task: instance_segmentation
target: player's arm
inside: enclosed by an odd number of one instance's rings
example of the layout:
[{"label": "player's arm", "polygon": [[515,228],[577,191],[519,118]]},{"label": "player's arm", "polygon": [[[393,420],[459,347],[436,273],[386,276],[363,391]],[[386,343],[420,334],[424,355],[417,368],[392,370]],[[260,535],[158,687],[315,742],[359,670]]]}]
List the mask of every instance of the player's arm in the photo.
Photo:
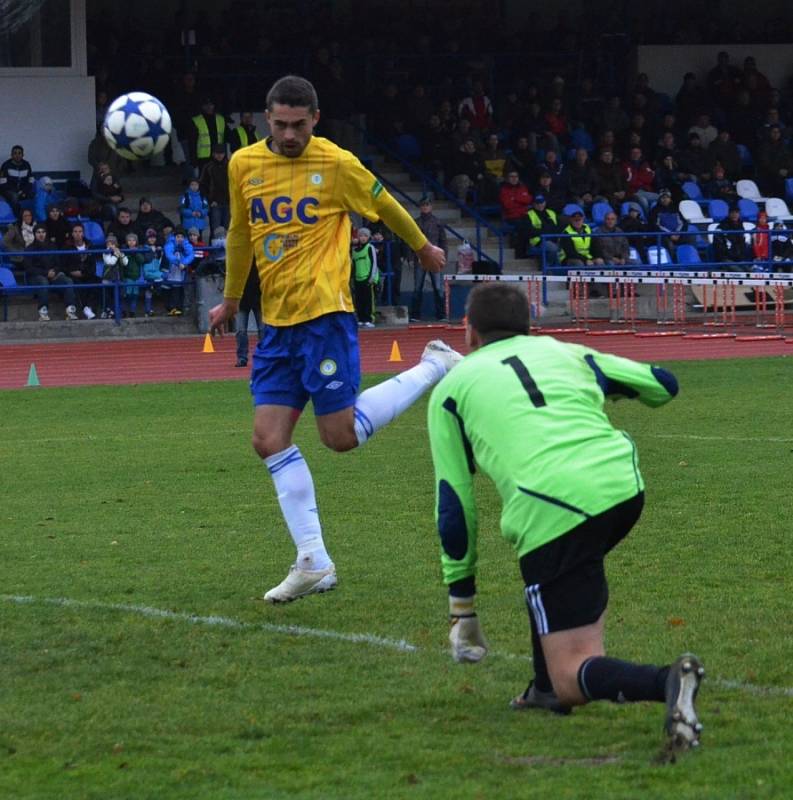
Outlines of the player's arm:
[{"label": "player's arm", "polygon": [[674,375],[664,368],[588,349],[582,347],[582,356],[594,373],[598,383],[606,396],[616,398],[621,397],[634,398],[651,407],[658,407],[668,402],[676,396],[679,390],[677,381]]},{"label": "player's arm", "polygon": [[240,173],[240,160],[232,156],[229,167],[230,220],[226,241],[226,272],[223,303],[212,308],[209,313],[210,331],[222,333],[228,321],[236,315],[253,259],[253,249],[248,211],[242,191],[242,179]]},{"label": "player's arm", "polygon": [[429,404],[428,421],[430,444],[435,473],[436,501],[435,517],[441,544],[441,559],[444,581],[449,587],[450,630],[449,635],[453,658],[457,661],[475,662],[481,660],[488,650],[474,607],[477,554],[477,517],[473,488],[474,460],[472,448],[465,429],[465,424],[454,398],[448,391],[448,385],[440,384],[433,393]]},{"label": "player's arm", "polygon": [[445,265],[445,254],[442,249],[431,244],[410,215],[388,192],[374,175],[362,165],[358,159],[351,156],[345,164],[343,190],[345,206],[372,221],[382,220],[394,234],[403,240],[416,253],[423,269],[432,272],[440,272]]}]

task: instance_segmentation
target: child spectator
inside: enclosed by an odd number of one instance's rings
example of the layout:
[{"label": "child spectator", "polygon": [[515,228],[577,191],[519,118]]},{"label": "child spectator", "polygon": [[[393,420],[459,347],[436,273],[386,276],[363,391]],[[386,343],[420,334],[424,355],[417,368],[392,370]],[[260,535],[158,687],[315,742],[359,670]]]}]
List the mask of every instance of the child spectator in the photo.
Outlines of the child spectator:
[{"label": "child spectator", "polygon": [[666,234],[662,240],[663,245],[669,252],[674,259],[675,250],[681,239],[681,234],[684,229],[684,221],[672,201],[671,191],[664,189],[659,194],[658,202],[651,211],[648,222],[651,230],[662,231]]},{"label": "child spectator", "polygon": [[762,209],[758,214],[755,230],[752,235],[752,243],[753,257],[755,261],[764,262],[768,262],[770,258],[770,228],[767,213]]},{"label": "child spectator", "polygon": [[[641,208],[637,202],[628,202],[627,207],[627,212],[620,220],[619,227],[627,234],[642,234],[647,233],[649,229],[642,216]],[[629,236],[628,237],[629,246],[635,248],[639,254],[642,262],[646,263],[647,259],[647,248],[650,243],[650,237],[642,236]]]},{"label": "child spectator", "polygon": [[473,271],[473,266],[475,259],[474,251],[469,242],[466,240],[458,247],[456,263],[456,270],[457,274],[471,274]]},{"label": "child spectator", "polygon": [[35,216],[36,222],[43,223],[47,220],[47,208],[58,199],[54,191],[54,185],[52,180],[49,176],[45,176],[38,180],[36,190],[34,204]]},{"label": "child spectator", "polygon": [[[103,287],[110,287],[120,281],[122,276],[122,269],[128,262],[128,256],[120,251],[117,237],[110,232],[106,239],[106,250],[102,255],[104,267],[102,278]],[[102,292],[103,300],[103,310],[100,316],[104,319],[113,319],[115,315],[114,291],[109,288],[103,288]]]},{"label": "child spectator", "polygon": [[118,206],[125,200],[121,187],[115,180],[112,175],[109,164],[105,161],[100,161],[97,165],[96,170],[91,180],[90,188],[93,207],[91,216],[96,217],[103,221],[111,221],[116,218]]},{"label": "child spectator", "polygon": [[164,285],[168,290],[166,305],[169,316],[182,316],[184,301],[184,284],[188,267],[192,264],[195,257],[193,247],[185,237],[184,229],[178,226],[164,244],[164,252],[167,268]]},{"label": "child spectator", "polygon": [[370,241],[372,232],[367,228],[363,227],[358,229],[352,252],[354,287],[354,302],[360,327],[371,328],[375,327],[374,322],[375,288],[379,281],[379,273],[375,248]]},{"label": "child spectator", "polygon": [[153,298],[163,284],[162,257],[162,249],[158,243],[158,233],[153,227],[145,231],[145,241],[144,246],[147,251],[143,256],[143,277],[146,283],[144,291],[144,310],[146,318],[154,316],[153,305]]},{"label": "child spectator", "polygon": [[203,274],[225,274],[225,261],[226,229],[222,226],[218,226],[214,229],[210,243],[211,249],[203,270]]},{"label": "child spectator", "polygon": [[726,177],[725,169],[718,161],[713,168],[713,177],[703,186],[703,192],[706,197],[712,199],[721,199],[730,204],[737,201],[738,197],[735,184]]},{"label": "child spectator", "polygon": [[[127,261],[122,270],[122,275],[124,282],[124,309],[122,313],[124,317],[134,318],[136,314],[145,257],[143,253],[131,252],[127,254]],[[137,233],[131,232],[126,235],[126,246],[128,250],[137,250],[139,245]]]},{"label": "child spectator", "polygon": [[790,232],[785,226],[783,222],[776,222],[773,228],[773,232],[771,236],[771,249],[773,261],[776,263],[793,261],[793,239],[791,239]]},{"label": "child spectator", "polygon": [[207,199],[203,197],[200,191],[199,181],[194,179],[189,182],[188,188],[182,196],[180,200],[181,219],[183,228],[197,227],[201,232],[209,226],[209,205]]}]

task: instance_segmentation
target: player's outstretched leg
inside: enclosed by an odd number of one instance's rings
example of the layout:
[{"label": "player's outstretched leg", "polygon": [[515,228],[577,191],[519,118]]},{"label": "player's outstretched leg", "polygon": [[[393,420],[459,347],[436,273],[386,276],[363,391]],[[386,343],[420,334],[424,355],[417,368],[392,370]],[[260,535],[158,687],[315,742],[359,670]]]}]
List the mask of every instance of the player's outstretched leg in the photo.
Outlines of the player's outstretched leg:
[{"label": "player's outstretched leg", "polygon": [[354,409],[354,429],[359,446],[365,443],[377,431],[402,413],[445,376],[447,372],[462,360],[463,356],[441,340],[432,340],[426,346],[422,354],[419,364],[361,393],[357,399]]},{"label": "player's outstretched leg", "polygon": [[696,712],[695,703],[699,687],[705,673],[702,663],[694,654],[684,654],[671,665],[666,681],[665,693],[666,709],[665,729],[671,747],[676,750],[685,750],[699,745],[699,738],[702,727]]}]

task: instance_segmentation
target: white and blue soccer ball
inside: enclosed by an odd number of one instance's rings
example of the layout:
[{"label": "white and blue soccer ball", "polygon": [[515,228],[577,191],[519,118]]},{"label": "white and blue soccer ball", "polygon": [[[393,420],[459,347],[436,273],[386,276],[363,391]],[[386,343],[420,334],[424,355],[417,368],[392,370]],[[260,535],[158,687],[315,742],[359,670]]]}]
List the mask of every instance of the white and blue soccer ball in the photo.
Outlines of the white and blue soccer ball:
[{"label": "white and blue soccer ball", "polygon": [[146,159],[164,150],[168,143],[172,127],[171,117],[164,105],[156,98],[146,92],[135,91],[120,96],[114,100],[108,108],[102,127],[104,137],[110,146],[123,157],[130,160]]}]

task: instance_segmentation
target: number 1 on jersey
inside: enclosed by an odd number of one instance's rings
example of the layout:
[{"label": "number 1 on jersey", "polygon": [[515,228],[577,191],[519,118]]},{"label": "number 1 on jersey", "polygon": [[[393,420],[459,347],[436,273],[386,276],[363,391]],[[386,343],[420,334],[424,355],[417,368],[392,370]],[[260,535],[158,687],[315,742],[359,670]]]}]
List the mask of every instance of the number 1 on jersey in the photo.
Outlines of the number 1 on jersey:
[{"label": "number 1 on jersey", "polygon": [[540,390],[526,367],[517,356],[510,356],[501,362],[513,369],[527,393],[533,405],[538,408],[546,406],[547,404],[543,394]]}]

